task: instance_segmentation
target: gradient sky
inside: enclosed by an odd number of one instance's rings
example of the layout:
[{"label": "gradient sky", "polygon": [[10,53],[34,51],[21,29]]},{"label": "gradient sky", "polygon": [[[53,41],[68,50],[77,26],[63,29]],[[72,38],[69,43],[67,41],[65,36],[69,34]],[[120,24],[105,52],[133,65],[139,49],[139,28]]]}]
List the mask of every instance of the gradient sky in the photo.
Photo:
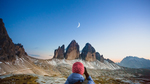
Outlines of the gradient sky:
[{"label": "gradient sky", "polygon": [[[50,58],[54,55],[54,50],[63,44],[67,47],[68,45],[73,39],[77,41],[80,46],[80,51],[88,41],[100,54],[103,54],[104,58],[108,58],[116,62],[121,61],[124,57],[129,56],[136,56],[145,58],[150,60],[150,0],[0,0],[0,18],[2,18],[8,33],[10,37],[14,43],[21,43],[24,47],[26,52],[30,55],[36,57],[45,59]],[[79,21],[81,27],[77,28]]]}]

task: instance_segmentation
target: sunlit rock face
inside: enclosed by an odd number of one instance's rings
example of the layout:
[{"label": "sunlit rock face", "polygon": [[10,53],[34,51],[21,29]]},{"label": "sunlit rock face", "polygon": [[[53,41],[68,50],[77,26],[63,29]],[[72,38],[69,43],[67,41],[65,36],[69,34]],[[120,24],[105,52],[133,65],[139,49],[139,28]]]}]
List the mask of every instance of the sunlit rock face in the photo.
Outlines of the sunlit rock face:
[{"label": "sunlit rock face", "polygon": [[17,56],[27,55],[27,54],[24,50],[23,46],[20,44],[14,44],[8,34],[5,27],[2,19],[0,19],[0,61],[13,61],[17,58],[15,58],[17,54]]},{"label": "sunlit rock face", "polygon": [[58,49],[56,49],[54,53],[54,57],[52,58],[63,59],[64,59],[64,45],[63,45],[60,47],[59,45]]},{"label": "sunlit rock face", "polygon": [[71,42],[68,46],[66,50],[65,57],[65,59],[70,60],[76,59],[79,58],[80,52],[79,51],[79,47],[78,43],[74,40],[72,41]]},{"label": "sunlit rock face", "polygon": [[86,43],[85,47],[83,49],[81,54],[81,58],[86,61],[95,61],[96,59],[96,53],[95,49],[90,45],[92,44]]}]

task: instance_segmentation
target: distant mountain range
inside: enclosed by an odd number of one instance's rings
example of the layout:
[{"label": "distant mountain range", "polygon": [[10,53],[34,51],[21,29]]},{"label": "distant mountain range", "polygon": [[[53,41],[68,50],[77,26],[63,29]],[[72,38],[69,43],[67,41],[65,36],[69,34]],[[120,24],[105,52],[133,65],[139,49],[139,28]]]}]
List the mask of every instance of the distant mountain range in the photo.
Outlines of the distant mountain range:
[{"label": "distant mountain range", "polygon": [[129,56],[125,57],[120,63],[117,64],[124,67],[133,68],[145,68],[150,69],[150,60],[142,58],[140,58],[133,56],[135,57],[131,56]]},{"label": "distant mountain range", "polygon": [[106,69],[113,70],[120,69],[122,68],[109,59],[105,59],[98,51],[97,53],[93,46],[89,43],[86,43],[85,47],[83,48],[81,52],[80,51],[78,43],[74,40],[72,40],[70,44],[67,47],[65,51],[65,45],[60,46],[54,51],[54,55],[52,59],[48,59],[44,60],[35,58],[30,56],[26,53],[24,48],[23,45],[19,44],[14,44],[12,40],[9,36],[7,32],[2,19],[0,19],[0,75],[13,74],[27,74],[32,73],[42,75],[51,75],[60,73],[58,74],[60,75],[66,73],[67,73],[68,70],[64,70],[64,73],[60,72],[60,67],[65,67],[61,69],[63,69],[67,67],[71,70],[73,63],[78,61],[83,63],[85,67],[92,69]]},{"label": "distant mountain range", "polygon": [[[14,44],[12,40],[9,36],[7,32],[2,19],[0,19],[0,79],[1,83],[10,83],[10,82],[15,81],[19,81],[23,79],[25,81],[29,81],[33,83],[31,77],[34,76],[34,77],[38,77],[37,82],[41,84],[45,83],[46,84],[62,84],[66,81],[68,76],[72,73],[72,65],[76,62],[81,62],[86,67],[88,72],[96,84],[99,83],[111,83],[124,84],[124,82],[131,83],[133,79],[126,79],[131,77],[140,76],[146,77],[148,78],[150,74],[150,70],[146,69],[141,70],[135,69],[128,68],[124,68],[118,65],[109,59],[105,59],[100,53],[95,50],[93,46],[89,43],[86,43],[82,51],[80,51],[78,43],[74,40],[72,40],[70,44],[65,49],[65,45],[60,46],[54,51],[54,55],[52,59],[48,59],[42,60],[44,59],[38,59],[30,56],[26,53],[24,48],[23,45],[19,44]],[[150,63],[146,62],[144,64],[145,60],[140,62],[134,57],[134,61],[129,62],[122,62],[128,65],[136,63],[145,67],[147,67]],[[12,76],[16,78],[17,79],[15,79],[11,77],[10,79],[10,76]],[[4,78],[8,77],[5,79],[7,80],[3,79],[3,82],[1,78]],[[144,81],[143,84],[146,84],[147,81]],[[27,74],[26,78],[24,74]],[[30,82],[26,82],[24,83],[28,83]],[[130,58],[129,56],[127,59]],[[33,76],[28,75],[30,74]],[[135,80],[134,80],[134,81],[138,82]],[[136,72],[139,71],[138,73]],[[19,75],[22,74],[24,75]]]}]

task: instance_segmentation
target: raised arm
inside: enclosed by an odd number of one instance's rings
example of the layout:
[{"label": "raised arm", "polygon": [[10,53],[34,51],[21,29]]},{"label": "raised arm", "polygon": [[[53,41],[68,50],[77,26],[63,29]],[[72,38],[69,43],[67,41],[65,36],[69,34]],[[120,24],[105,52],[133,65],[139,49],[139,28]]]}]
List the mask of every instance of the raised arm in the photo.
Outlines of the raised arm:
[{"label": "raised arm", "polygon": [[91,75],[90,77],[87,71],[85,66],[84,69],[85,70],[84,73],[86,77],[87,81],[88,79],[88,84],[95,84],[91,77]]}]

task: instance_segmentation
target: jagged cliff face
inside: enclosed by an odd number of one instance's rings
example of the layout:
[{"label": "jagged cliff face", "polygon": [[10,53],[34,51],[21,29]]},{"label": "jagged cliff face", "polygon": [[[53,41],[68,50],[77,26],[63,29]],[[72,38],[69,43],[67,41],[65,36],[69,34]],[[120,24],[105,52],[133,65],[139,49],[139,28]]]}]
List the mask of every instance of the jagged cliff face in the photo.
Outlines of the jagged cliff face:
[{"label": "jagged cliff face", "polygon": [[77,42],[75,40],[71,41],[71,42],[68,46],[65,53],[64,49],[65,49],[64,45],[63,45],[60,47],[59,45],[58,50],[57,48],[54,52],[54,57],[53,58],[61,59],[65,59],[64,58],[68,60],[81,59],[87,61],[94,61],[99,60],[99,61],[104,63],[104,59],[103,55],[100,55],[99,52],[94,51],[96,50],[90,45],[92,44],[87,43],[83,49],[81,53],[81,55],[79,51],[79,46]]},{"label": "jagged cliff face", "polygon": [[17,56],[27,55],[27,54],[24,50],[23,46],[21,44],[17,44],[15,45],[12,41],[7,32],[2,19],[0,19],[0,61],[13,61],[17,58],[14,56],[18,55]]},{"label": "jagged cliff face", "polygon": [[63,45],[60,47],[59,45],[58,49],[56,49],[54,53],[54,57],[52,58],[63,59],[64,59],[64,45]]},{"label": "jagged cliff face", "polygon": [[79,50],[79,45],[78,44],[74,39],[68,46],[66,50],[65,57],[65,59],[72,60],[78,58],[79,58],[80,53]]},{"label": "jagged cliff face", "polygon": [[103,62],[104,62],[104,58],[103,55],[100,55],[100,61]]},{"label": "jagged cliff face", "polygon": [[1,18],[0,21],[0,60],[8,61],[9,59],[10,61],[14,60],[15,52],[15,46],[11,39],[8,35],[5,26],[4,28],[4,24]]},{"label": "jagged cliff face", "polygon": [[100,61],[100,56],[99,52],[96,52],[96,59]]},{"label": "jagged cliff face", "polygon": [[19,44],[15,44],[15,54],[19,57],[27,55],[27,54],[24,49],[23,46],[24,45]]},{"label": "jagged cliff face", "polygon": [[96,53],[95,49],[90,45],[92,44],[87,43],[83,49],[81,54],[81,58],[86,61],[95,61],[96,59],[96,54],[94,53]]},{"label": "jagged cliff face", "polygon": [[96,52],[96,59],[103,63],[104,63],[104,59],[103,55],[100,55],[99,52]]}]

